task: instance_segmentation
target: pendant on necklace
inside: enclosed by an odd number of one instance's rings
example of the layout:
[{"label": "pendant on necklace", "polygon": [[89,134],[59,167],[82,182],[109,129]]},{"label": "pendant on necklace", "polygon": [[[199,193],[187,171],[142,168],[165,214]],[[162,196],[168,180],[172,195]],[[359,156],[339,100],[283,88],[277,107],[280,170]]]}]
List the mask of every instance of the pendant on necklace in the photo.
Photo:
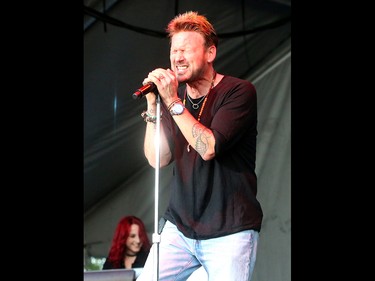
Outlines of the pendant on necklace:
[{"label": "pendant on necklace", "polygon": [[199,104],[194,104],[193,102],[192,106],[194,110],[195,108],[195,110],[199,108]]}]

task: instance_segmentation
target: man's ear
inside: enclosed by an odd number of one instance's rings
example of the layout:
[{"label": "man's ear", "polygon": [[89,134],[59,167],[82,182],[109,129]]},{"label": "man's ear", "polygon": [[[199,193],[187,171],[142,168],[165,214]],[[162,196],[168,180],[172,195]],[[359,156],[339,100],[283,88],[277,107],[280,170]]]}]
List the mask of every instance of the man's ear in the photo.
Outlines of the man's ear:
[{"label": "man's ear", "polygon": [[212,63],[216,57],[216,47],[213,45],[209,47],[208,50],[208,57],[207,62]]}]

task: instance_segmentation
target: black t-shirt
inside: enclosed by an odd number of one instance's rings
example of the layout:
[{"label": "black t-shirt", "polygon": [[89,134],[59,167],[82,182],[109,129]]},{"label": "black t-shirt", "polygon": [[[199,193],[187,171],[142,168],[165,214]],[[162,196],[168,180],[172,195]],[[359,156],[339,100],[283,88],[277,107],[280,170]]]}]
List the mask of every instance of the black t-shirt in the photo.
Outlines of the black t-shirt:
[{"label": "black t-shirt", "polygon": [[[257,100],[255,87],[248,81],[225,75],[222,80],[212,89],[208,96],[200,121],[204,125],[212,130],[216,140],[215,149],[216,157],[211,160],[205,162],[193,148],[187,149],[187,142],[163,104],[162,109],[163,118],[162,123],[172,150],[174,163],[170,201],[164,217],[174,223],[181,232],[187,237],[195,239],[205,239],[218,237],[249,229],[260,231],[263,214],[260,204],[256,198],[257,192],[257,181],[255,169],[257,126]],[[185,97],[185,108],[197,118],[203,103],[201,103],[198,109],[192,109],[190,101]],[[186,85],[179,88],[179,97],[184,100]]]}]

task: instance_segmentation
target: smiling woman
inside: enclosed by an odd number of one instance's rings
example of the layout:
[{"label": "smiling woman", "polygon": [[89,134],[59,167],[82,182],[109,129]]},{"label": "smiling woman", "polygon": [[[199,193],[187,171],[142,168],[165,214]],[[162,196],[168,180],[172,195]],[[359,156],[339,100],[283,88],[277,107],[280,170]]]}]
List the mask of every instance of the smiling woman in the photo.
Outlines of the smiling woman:
[{"label": "smiling woman", "polygon": [[141,219],[134,216],[124,216],[119,222],[116,228],[109,253],[103,265],[103,269],[114,269],[127,268],[127,269],[143,267],[147,258],[151,246],[144,224]]}]

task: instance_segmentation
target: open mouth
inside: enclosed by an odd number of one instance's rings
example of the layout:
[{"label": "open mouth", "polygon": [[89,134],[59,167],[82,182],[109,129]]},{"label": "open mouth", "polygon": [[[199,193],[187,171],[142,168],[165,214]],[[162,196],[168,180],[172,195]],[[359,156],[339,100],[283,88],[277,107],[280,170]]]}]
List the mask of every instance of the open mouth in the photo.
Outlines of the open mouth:
[{"label": "open mouth", "polygon": [[184,74],[186,72],[187,66],[177,66],[175,67],[176,69],[177,74]]}]

